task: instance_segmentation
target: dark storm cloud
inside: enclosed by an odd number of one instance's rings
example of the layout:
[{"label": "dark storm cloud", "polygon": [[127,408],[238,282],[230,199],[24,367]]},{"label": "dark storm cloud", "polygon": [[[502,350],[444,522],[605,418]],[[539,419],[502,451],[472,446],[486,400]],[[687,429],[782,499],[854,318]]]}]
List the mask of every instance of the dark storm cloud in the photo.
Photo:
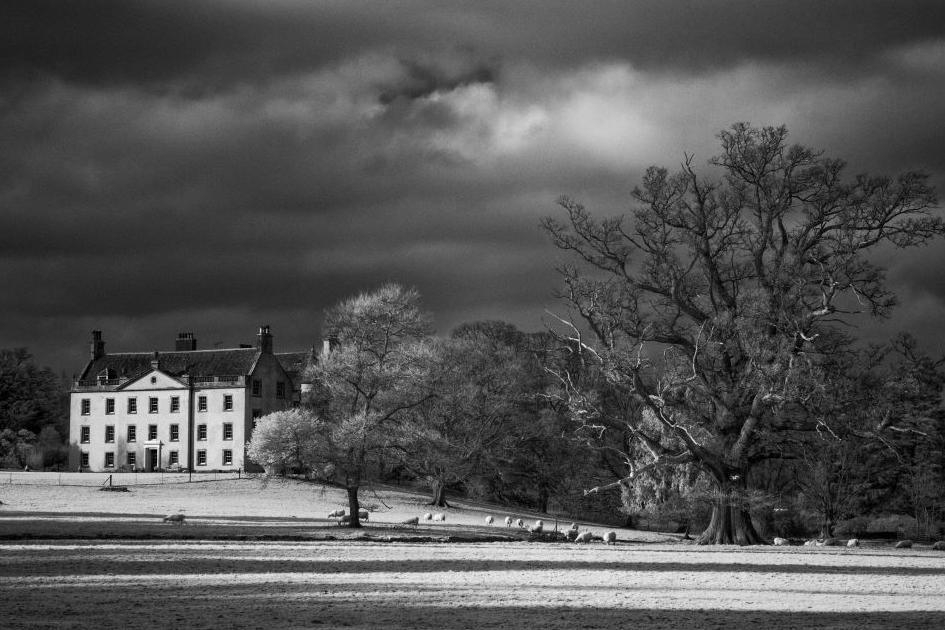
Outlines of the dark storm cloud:
[{"label": "dark storm cloud", "polygon": [[[418,285],[442,332],[469,318],[504,318],[537,329],[557,281],[553,269],[557,256],[535,226],[561,193],[575,195],[600,214],[626,210],[628,193],[650,162],[674,167],[687,150],[702,164],[717,150],[714,133],[738,120],[789,125],[795,139],[851,161],[851,172],[928,168],[940,186],[945,169],[940,113],[945,107],[945,10],[939,3],[533,2],[224,2],[0,0],[0,311],[5,317],[0,346],[29,345],[42,360],[78,370],[89,328],[104,328],[112,350],[164,349],[178,330],[194,329],[207,344],[249,342],[255,324],[272,323],[281,349],[302,348],[315,342],[321,309],[346,295],[392,280]],[[944,312],[945,288],[930,269],[928,251],[884,258],[899,292],[924,312]],[[930,331],[930,319],[904,308],[902,322]]]},{"label": "dark storm cloud", "polygon": [[301,0],[271,3],[245,1],[5,0],[0,30],[0,53],[7,71],[49,73],[67,80],[99,85],[117,83],[168,85],[179,81],[191,88],[202,89],[310,70],[369,48],[431,51],[456,45],[486,54],[513,58],[528,57],[545,66],[574,66],[590,61],[622,59],[644,69],[696,72],[727,67],[749,60],[803,60],[844,73],[875,64],[877,52],[912,42],[940,38],[945,30],[945,7],[939,2],[886,1],[882,2],[800,0],[763,3],[739,1],[681,2],[612,0],[595,2],[592,8],[569,0],[521,2],[310,2]]}]

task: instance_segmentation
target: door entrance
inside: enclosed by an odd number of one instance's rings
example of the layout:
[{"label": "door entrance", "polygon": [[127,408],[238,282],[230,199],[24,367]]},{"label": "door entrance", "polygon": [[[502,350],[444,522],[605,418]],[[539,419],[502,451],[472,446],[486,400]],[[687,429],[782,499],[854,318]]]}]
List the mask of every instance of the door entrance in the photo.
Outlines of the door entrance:
[{"label": "door entrance", "polygon": [[158,449],[154,448],[147,448],[146,451],[146,472],[153,472],[158,466]]}]

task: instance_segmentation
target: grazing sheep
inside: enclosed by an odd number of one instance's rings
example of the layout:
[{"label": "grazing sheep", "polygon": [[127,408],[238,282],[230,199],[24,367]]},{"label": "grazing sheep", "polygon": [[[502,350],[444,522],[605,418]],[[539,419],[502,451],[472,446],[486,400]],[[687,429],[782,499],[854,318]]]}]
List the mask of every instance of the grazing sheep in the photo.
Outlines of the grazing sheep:
[{"label": "grazing sheep", "polygon": [[585,544],[590,543],[593,538],[593,534],[588,531],[580,533],[576,536],[575,541],[576,542]]},{"label": "grazing sheep", "polygon": [[402,524],[408,525],[412,525],[417,526],[419,523],[419,517],[415,516],[402,521]]},{"label": "grazing sheep", "polygon": [[824,546],[833,547],[838,546],[842,546],[842,541],[836,538],[827,538],[824,542]]},{"label": "grazing sheep", "polygon": [[813,539],[811,539],[804,542],[804,546],[814,546],[819,542]]},{"label": "grazing sheep", "polygon": [[814,541],[814,546],[820,547],[825,546],[825,540],[821,539],[819,539]]},{"label": "grazing sheep", "polygon": [[524,528],[525,526],[524,520],[520,518],[520,519],[517,520],[516,523],[519,528]]},{"label": "grazing sheep", "polygon": [[848,540],[846,546],[849,547],[859,547],[860,543],[858,539],[854,538]]},{"label": "grazing sheep", "polygon": [[941,551],[945,551],[945,541],[937,541],[931,546],[932,550]]},{"label": "grazing sheep", "polygon": [[775,537],[773,541],[774,546],[785,546],[789,544],[789,542],[787,539],[779,537]]},{"label": "grazing sheep", "polygon": [[178,524],[178,526],[182,526],[185,521],[185,515],[181,513],[171,514],[164,517],[163,520],[165,522],[169,522]]},{"label": "grazing sheep", "polygon": [[615,531],[610,531],[605,534],[604,539],[605,544],[609,545],[611,544],[616,545],[617,535]]},{"label": "grazing sheep", "polygon": [[431,520],[433,517],[434,516],[430,513],[425,513],[423,516],[423,520]]},{"label": "grazing sheep", "polygon": [[900,541],[896,543],[895,548],[900,549],[898,548],[907,549],[912,548],[913,544],[913,540],[906,539]]},{"label": "grazing sheep", "polygon": [[440,521],[445,522],[446,518],[446,515],[442,513],[437,513],[433,515],[432,520],[435,521]]},{"label": "grazing sheep", "polygon": [[339,509],[334,511],[333,511],[328,514],[328,518],[335,518],[343,516],[347,513],[345,509]]},{"label": "grazing sheep", "polygon": [[513,519],[511,516],[507,516],[505,519],[505,524],[506,522],[507,527],[511,527],[512,523],[513,523]]},{"label": "grazing sheep", "polygon": [[543,521],[537,520],[534,525],[528,528],[529,533],[541,533],[543,529]]},{"label": "grazing sheep", "polygon": [[492,525],[494,521],[494,517],[490,515],[485,517],[485,521],[488,525]]}]

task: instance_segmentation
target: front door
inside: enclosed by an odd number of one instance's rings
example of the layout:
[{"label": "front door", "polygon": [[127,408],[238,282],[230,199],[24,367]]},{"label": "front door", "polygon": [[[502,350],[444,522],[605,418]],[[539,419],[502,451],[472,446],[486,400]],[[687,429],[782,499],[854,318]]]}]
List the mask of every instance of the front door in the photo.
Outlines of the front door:
[{"label": "front door", "polygon": [[153,472],[158,466],[158,450],[155,448],[147,448],[146,451],[146,468],[147,472]]}]

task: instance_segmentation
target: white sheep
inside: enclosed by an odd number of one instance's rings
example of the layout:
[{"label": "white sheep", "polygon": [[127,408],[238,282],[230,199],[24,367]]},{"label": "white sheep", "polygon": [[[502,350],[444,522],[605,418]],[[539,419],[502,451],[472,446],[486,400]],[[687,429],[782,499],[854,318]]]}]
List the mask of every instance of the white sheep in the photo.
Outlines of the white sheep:
[{"label": "white sheep", "polygon": [[335,518],[343,516],[347,513],[345,509],[339,509],[333,511],[328,514],[328,518]]},{"label": "white sheep", "polygon": [[423,520],[431,520],[433,517],[434,516],[430,513],[425,513],[423,516]]},{"label": "white sheep", "polygon": [[858,547],[860,546],[860,542],[857,538],[853,538],[848,540],[846,546],[849,547]]},{"label": "white sheep", "polygon": [[442,513],[437,513],[433,515],[432,520],[435,521],[440,521],[445,522],[446,518],[446,515]]},{"label": "white sheep", "polygon": [[617,535],[615,531],[610,531],[605,534],[604,539],[605,544],[609,545],[611,544],[616,545]]},{"label": "white sheep", "polygon": [[507,527],[511,527],[511,526],[513,523],[513,519],[511,516],[507,516],[505,519],[505,524],[506,522]]},{"label": "white sheep", "polygon": [[589,531],[585,531],[577,535],[575,539],[575,542],[587,544],[590,543],[593,538],[593,534]]},{"label": "white sheep", "polygon": [[408,525],[412,525],[416,526],[419,524],[419,520],[420,520],[418,516],[414,516],[403,521],[402,524]]},{"label": "white sheep", "polygon": [[524,528],[525,526],[524,520],[520,518],[520,519],[517,520],[516,523],[519,528]]},{"label": "white sheep", "polygon": [[779,537],[775,537],[772,543],[776,546],[786,546],[790,543],[787,539]]},{"label": "white sheep", "polygon": [[907,549],[912,548],[913,544],[913,540],[906,539],[900,541],[896,543],[895,548],[900,549]]},{"label": "white sheep", "polygon": [[185,521],[185,515],[181,513],[171,514],[164,517],[162,521],[167,522],[175,523],[182,527]]},{"label": "white sheep", "polygon": [[528,528],[529,533],[541,533],[543,529],[543,523],[541,520],[537,520],[534,525]]},{"label": "white sheep", "polygon": [[485,521],[487,525],[492,525],[494,521],[494,517],[490,515],[489,515],[485,517]]}]

